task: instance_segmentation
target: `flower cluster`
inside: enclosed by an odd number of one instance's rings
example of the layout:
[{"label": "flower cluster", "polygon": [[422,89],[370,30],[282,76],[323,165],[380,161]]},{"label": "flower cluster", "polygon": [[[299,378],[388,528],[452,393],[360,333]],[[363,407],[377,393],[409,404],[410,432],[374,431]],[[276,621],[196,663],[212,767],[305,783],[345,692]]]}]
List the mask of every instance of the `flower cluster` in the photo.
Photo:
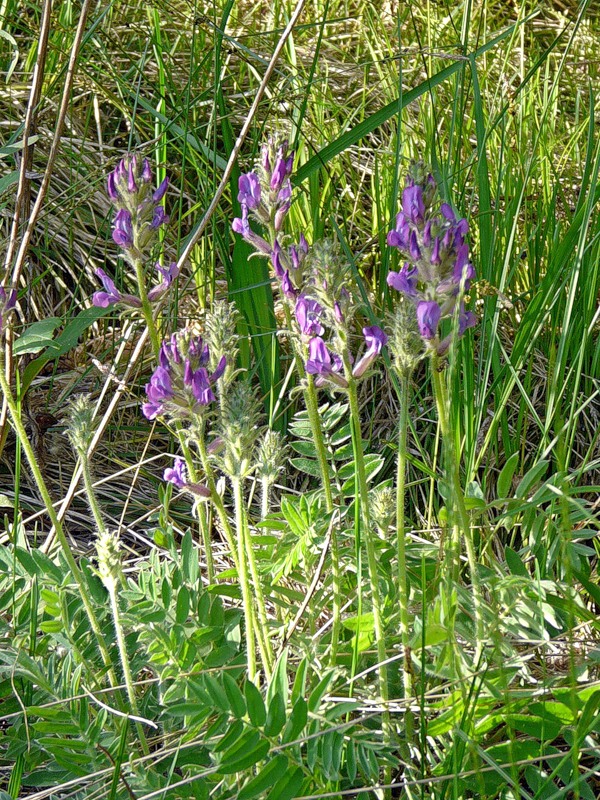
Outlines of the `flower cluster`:
[{"label": "flower cluster", "polygon": [[469,248],[465,238],[469,230],[466,219],[458,219],[451,207],[446,202],[435,207],[437,188],[432,175],[426,175],[422,163],[416,163],[413,167],[402,196],[402,209],[397,215],[395,228],[388,233],[387,243],[399,250],[404,263],[399,272],[389,272],[387,283],[414,303],[419,333],[433,351],[441,355],[450,347],[451,335],[440,341],[439,330],[441,320],[458,314],[458,335],[476,323],[475,314],[465,310],[462,294],[469,289],[471,280],[476,276],[469,258]]},{"label": "flower cluster", "polygon": [[221,358],[215,370],[210,374],[207,368],[210,360],[209,349],[200,336],[193,336],[185,331],[179,334],[173,334],[170,339],[163,342],[159,356],[159,364],[145,388],[148,401],[142,407],[143,414],[149,419],[153,419],[160,415],[182,420],[189,419],[192,415],[201,413],[203,409],[215,400],[213,387],[226,368],[226,356]]},{"label": "flower cluster", "polygon": [[[152,190],[153,176],[148,159],[140,160],[134,155],[122,159],[107,179],[107,193],[117,208],[113,223],[113,241],[124,250],[125,257],[134,268],[155,241],[158,229],[168,221],[162,201],[168,187],[168,178],[164,179],[156,190]],[[140,298],[129,294],[123,294],[117,290],[113,280],[101,269],[97,269],[96,274],[103,284],[103,291],[94,292],[92,300],[94,306],[105,308],[116,303],[135,308],[143,306]],[[148,301],[154,302],[163,297],[179,273],[178,265],[173,261],[166,268],[156,262],[155,267],[162,281],[147,292]]]},{"label": "flower cluster", "polygon": [[[272,135],[262,148],[259,162],[254,171],[240,175],[238,198],[242,211],[242,216],[233,220],[232,229],[253,246],[256,252],[271,259],[275,275],[279,279],[284,296],[293,302],[298,294],[297,287],[301,285],[301,265],[309,251],[305,237],[301,234],[298,243],[285,246],[280,241],[283,224],[290,208],[292,191],[290,177],[293,167],[294,153],[290,151],[287,139]],[[249,224],[252,218],[267,230],[268,240],[254,231]]]}]

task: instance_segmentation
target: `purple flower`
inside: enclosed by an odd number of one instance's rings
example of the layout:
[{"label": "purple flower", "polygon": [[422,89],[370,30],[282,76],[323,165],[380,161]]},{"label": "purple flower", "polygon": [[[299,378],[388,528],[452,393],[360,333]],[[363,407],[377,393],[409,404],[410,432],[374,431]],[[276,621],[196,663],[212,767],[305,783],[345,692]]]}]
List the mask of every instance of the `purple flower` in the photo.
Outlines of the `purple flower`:
[{"label": "purple flower", "polygon": [[127,189],[130,194],[136,194],[138,191],[138,187],[135,181],[135,173],[137,166],[137,160],[135,154],[129,162],[128,166],[127,177]]},{"label": "purple flower", "polygon": [[389,232],[387,236],[387,241],[388,245],[402,249],[407,249],[408,247],[410,230],[406,216],[403,212],[399,212],[396,218],[396,224],[395,229]]},{"label": "purple flower", "polygon": [[413,261],[418,261],[421,257],[421,252],[418,243],[416,231],[412,230],[409,235],[408,247],[409,255]]},{"label": "purple flower", "polygon": [[148,299],[153,302],[163,296],[179,273],[179,268],[176,262],[171,262],[167,268],[163,268],[157,261],[155,267],[163,279],[159,285],[152,288],[148,293]]},{"label": "purple flower", "polygon": [[321,323],[321,317],[323,309],[318,302],[311,298],[304,295],[300,295],[296,302],[295,311],[295,315],[302,335],[311,337],[314,336],[320,336],[324,333],[324,329]]},{"label": "purple flower", "polygon": [[118,200],[119,196],[116,187],[115,173],[114,171],[109,174],[107,181],[107,191],[109,198],[113,201]]},{"label": "purple flower", "polygon": [[208,372],[205,368],[201,367],[194,371],[191,378],[191,387],[194,398],[202,405],[204,406],[208,405],[216,399],[210,384]]},{"label": "purple flower", "polygon": [[281,147],[279,150],[274,169],[271,174],[270,187],[273,192],[280,192],[285,180],[292,172],[294,155],[292,152],[286,159],[285,154],[287,148]]},{"label": "purple flower", "polygon": [[117,245],[127,249],[133,246],[134,237],[131,213],[127,209],[121,208],[116,214],[114,220],[113,239]]},{"label": "purple flower", "polygon": [[177,457],[174,463],[174,467],[165,469],[163,475],[164,480],[173,484],[177,488],[181,489],[185,488],[187,475],[185,467],[185,463],[182,458]]},{"label": "purple flower", "polygon": [[171,378],[170,371],[162,366],[158,366],[151,377],[150,381],[145,388],[148,399],[148,403],[142,404],[142,410],[145,416],[149,419],[153,419],[160,414],[164,413],[164,404],[174,398],[174,393]]},{"label": "purple flower", "polygon": [[188,483],[187,478],[187,472],[185,463],[181,458],[177,457],[174,463],[174,467],[165,469],[163,475],[164,480],[173,484],[179,489],[185,489],[199,496],[206,498],[210,497],[210,490],[206,487],[200,484],[194,483]]},{"label": "purple flower", "polygon": [[403,189],[402,204],[403,211],[407,218],[415,224],[419,224],[424,221],[425,207],[423,196],[423,190],[420,185],[416,184]]},{"label": "purple flower", "polygon": [[150,229],[154,230],[158,229],[162,225],[168,223],[169,219],[170,218],[166,215],[164,207],[161,205],[154,207],[152,220],[149,225]]},{"label": "purple flower", "polygon": [[166,176],[157,188],[152,195],[152,199],[154,203],[159,203],[163,198],[168,188],[169,180]]},{"label": "purple flower", "polygon": [[232,228],[234,232],[239,234],[259,251],[270,256],[272,255],[272,249],[266,240],[253,232],[249,225],[248,216],[248,211],[247,206],[242,205],[242,218],[235,218],[232,223]]},{"label": "purple flower", "polygon": [[342,361],[339,355],[331,353],[326,346],[324,340],[319,336],[312,338],[309,344],[309,357],[306,363],[306,373],[318,376],[315,380],[315,384],[321,386],[325,382],[317,378],[328,379],[340,387],[347,388],[348,384],[344,377],[338,374],[342,368]]},{"label": "purple flower", "polygon": [[281,286],[282,292],[287,299],[291,300],[295,300],[298,294],[298,292],[295,288],[291,279],[290,273],[287,269],[281,279]]},{"label": "purple flower", "polygon": [[401,270],[398,272],[391,271],[388,275],[387,282],[389,286],[405,294],[410,297],[416,297],[416,288],[418,280],[418,271],[417,267],[409,268],[409,263],[405,263]]},{"label": "purple flower", "polygon": [[367,347],[366,352],[356,364],[353,369],[353,377],[361,377],[371,365],[375,359],[381,352],[383,347],[387,344],[388,338],[384,331],[377,326],[363,327],[363,333]]},{"label": "purple flower", "polygon": [[431,339],[435,338],[437,334],[437,330],[441,315],[441,309],[438,303],[434,301],[421,301],[417,303],[416,309],[417,321],[420,334],[424,339]]},{"label": "purple flower", "polygon": [[239,191],[237,200],[249,209],[256,209],[260,205],[261,195],[261,190],[259,178],[254,172],[244,174],[240,175],[238,182]]},{"label": "purple flower", "polygon": [[150,163],[148,159],[144,158],[142,164],[142,169],[141,178],[144,183],[148,184],[152,182],[152,172]]},{"label": "purple flower", "polygon": [[468,328],[474,327],[476,325],[477,321],[476,315],[471,311],[465,311],[464,304],[461,303],[461,306],[458,321],[458,335],[462,336]]},{"label": "purple flower", "polygon": [[100,279],[104,287],[104,291],[99,291],[94,293],[92,299],[93,305],[97,307],[106,308],[115,303],[121,303],[133,307],[141,307],[141,301],[137,297],[127,294],[123,295],[117,290],[113,281],[102,269],[98,268],[95,273]]}]

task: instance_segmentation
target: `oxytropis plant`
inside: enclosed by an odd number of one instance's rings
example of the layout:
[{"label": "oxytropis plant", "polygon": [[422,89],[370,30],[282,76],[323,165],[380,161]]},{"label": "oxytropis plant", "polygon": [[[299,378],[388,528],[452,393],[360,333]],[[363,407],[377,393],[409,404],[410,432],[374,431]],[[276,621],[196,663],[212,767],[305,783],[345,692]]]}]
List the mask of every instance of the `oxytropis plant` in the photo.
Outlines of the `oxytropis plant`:
[{"label": "oxytropis plant", "polygon": [[[402,195],[402,207],[397,215],[394,229],[388,233],[387,244],[398,250],[403,264],[399,270],[389,272],[387,284],[401,294],[392,321],[391,347],[396,371],[401,381],[401,407],[405,413],[408,405],[408,378],[419,357],[429,356],[432,381],[445,453],[445,472],[450,494],[447,500],[452,534],[446,553],[446,571],[449,608],[454,606],[453,594],[458,576],[461,538],[465,545],[473,584],[478,650],[479,654],[483,638],[482,599],[473,538],[460,477],[459,456],[455,447],[456,436],[450,422],[448,387],[444,367],[452,346],[477,321],[474,313],[465,309],[465,296],[475,275],[475,270],[469,259],[468,224],[466,219],[458,217],[448,203],[440,201],[436,182],[419,161],[411,166]],[[399,493],[397,511],[398,542],[403,540],[404,521],[403,510],[404,464],[399,461],[398,476]],[[406,416],[400,423],[400,436],[406,436]],[[406,441],[401,438],[399,446],[401,457],[406,451]],[[403,629],[408,625],[407,615],[404,609]]]}]

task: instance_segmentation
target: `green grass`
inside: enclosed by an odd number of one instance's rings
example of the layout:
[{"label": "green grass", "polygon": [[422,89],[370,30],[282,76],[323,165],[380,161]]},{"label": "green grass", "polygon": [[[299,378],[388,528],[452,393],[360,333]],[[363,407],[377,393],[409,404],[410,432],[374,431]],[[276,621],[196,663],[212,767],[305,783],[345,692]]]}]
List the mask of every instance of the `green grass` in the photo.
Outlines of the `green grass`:
[{"label": "green grass", "polygon": [[[3,66],[0,201],[5,252],[14,244],[4,283],[19,269],[19,312],[10,319],[18,343],[11,378],[24,426],[66,531],[57,544],[23,447],[8,421],[3,429],[0,489],[4,517],[0,553],[0,790],[11,797],[291,799],[295,797],[384,796],[376,782],[390,780],[394,797],[429,800],[469,798],[593,798],[598,795],[599,679],[598,575],[600,217],[597,44],[600,21],[593,2],[410,4],[310,1],[283,50],[221,201],[193,250],[160,319],[165,334],[203,321],[217,298],[233,299],[242,314],[240,363],[259,389],[264,421],[284,433],[290,450],[264,522],[258,482],[246,481],[246,515],[268,607],[273,650],[289,639],[269,682],[247,682],[242,595],[218,520],[208,515],[218,582],[207,587],[199,514],[160,479],[178,447],[177,432],[143,420],[138,407],[154,363],[150,347],[137,347],[143,328],[112,308],[102,315],[85,312],[102,266],[123,291],[135,292],[135,280],[112,243],[105,176],[128,150],[142,151],[171,182],[167,203],[171,220],[160,246],[165,263],[178,259],[210,204],[276,44],[294,9],[290,3],[217,2],[207,4],[116,2],[90,7],[51,180],[24,260],[14,259],[47,166],[81,5],[63,0],[53,10],[28,156],[29,181],[17,201],[22,225],[11,235],[26,114],[42,19],[41,3],[5,1],[0,4],[0,62]],[[382,727],[367,554],[354,477],[361,450],[339,396],[319,395],[333,491],[341,510],[335,530],[342,566],[342,617],[335,665],[330,663],[332,616],[331,516],[323,504],[313,438],[297,383],[283,312],[267,268],[231,230],[239,173],[250,170],[268,133],[284,129],[297,150],[290,232],[312,242],[335,235],[350,266],[364,325],[383,320],[395,301],[385,279],[398,258],[385,244],[411,157],[429,162],[445,199],[469,219],[471,251],[478,277],[469,294],[480,323],[454,349],[448,373],[450,423],[475,540],[487,645],[477,664],[472,580],[467,566],[448,593],[441,572],[449,498],[431,380],[423,364],[414,372],[409,409],[405,515],[413,695],[406,714],[393,522],[374,536],[388,656],[391,734]],[[97,403],[102,432],[91,456],[96,493],[109,530],[120,529],[122,567],[116,618],[96,570],[93,527],[83,491],[68,488],[77,465],[63,437],[66,401],[83,391]],[[370,494],[394,485],[399,410],[392,372],[382,367],[359,386],[363,445],[374,472]],[[121,626],[136,693],[138,728],[130,721],[114,624]],[[225,513],[233,520],[233,503],[225,490]],[[146,759],[139,725],[151,751]]]}]

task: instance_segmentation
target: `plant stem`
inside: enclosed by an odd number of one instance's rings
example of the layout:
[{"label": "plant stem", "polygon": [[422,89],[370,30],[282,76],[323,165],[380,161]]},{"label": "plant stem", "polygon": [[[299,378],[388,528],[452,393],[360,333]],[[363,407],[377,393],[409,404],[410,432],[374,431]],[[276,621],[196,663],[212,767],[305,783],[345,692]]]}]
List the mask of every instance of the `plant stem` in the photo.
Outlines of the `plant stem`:
[{"label": "plant stem", "polygon": [[80,450],[79,455],[82,468],[82,472],[87,499],[99,534],[101,535],[106,533],[106,528],[94,490],[88,453]]},{"label": "plant stem", "polygon": [[20,418],[12,392],[6,378],[4,366],[3,350],[0,346],[0,386],[4,395],[15,432],[25,453],[33,476],[54,529],[63,554],[76,583],[101,655],[110,683],[112,687],[118,686],[119,682],[113,668],[107,645],[103,635],[89,596],[89,591],[69,544],[61,522],[56,513],[47,487],[38,464],[30,441]]},{"label": "plant stem", "polygon": [[[215,583],[215,573],[210,534],[208,514],[204,514],[204,510],[202,501],[196,501],[196,507],[201,537],[207,564],[207,577],[210,584]],[[189,480],[193,483],[197,482],[197,476],[192,454],[189,446],[186,441],[180,426],[179,425],[177,431],[181,449],[185,459]],[[199,429],[196,434],[196,441],[204,440],[204,422],[202,419]]]},{"label": "plant stem", "polygon": [[248,677],[250,681],[256,682],[255,624],[253,610],[253,604],[246,561],[245,550],[244,520],[242,507],[241,486],[239,479],[231,478],[234,497],[236,520],[238,552],[239,574],[246,628]]},{"label": "plant stem", "polygon": [[439,359],[434,355],[431,359],[431,372],[440,428],[444,447],[446,473],[451,494],[450,498],[452,534],[450,546],[451,550],[450,583],[458,581],[460,568],[460,539],[461,533],[465,544],[473,588],[473,593],[476,629],[476,661],[478,661],[483,644],[484,634],[482,611],[482,597],[474,545],[471,530],[470,520],[466,506],[460,478],[459,464],[455,448],[455,440],[449,424],[448,409],[448,399],[445,380],[441,371]]},{"label": "plant stem", "polygon": [[[142,305],[142,312],[150,337],[155,358],[158,358],[160,347],[160,339],[152,311],[152,306],[149,300],[146,288],[146,278],[143,267],[142,261],[139,255],[132,255],[130,261],[135,270],[138,292]],[[134,225],[134,248],[137,252],[137,227]]]},{"label": "plant stem", "polygon": [[198,436],[195,441],[198,448],[206,482],[211,495],[211,501],[217,512],[228,547],[236,569],[239,576],[240,572],[240,567],[237,548],[232,530],[223,501],[217,490],[214,475],[210,463],[203,436]]},{"label": "plant stem", "polygon": [[268,633],[268,622],[265,601],[249,531],[246,509],[243,496],[241,479],[237,478],[231,478],[234,489],[234,500],[236,507],[236,519],[238,539],[243,539],[246,556],[249,566],[256,599],[256,604],[258,611],[258,622],[256,630],[256,636],[266,677],[270,679],[274,660]]},{"label": "plant stem", "polygon": [[[139,717],[139,714],[133,681],[120,618],[118,603],[116,582],[114,579],[109,581],[105,581],[105,585],[108,591],[110,597],[113,620],[123,673],[129,702],[134,715]],[[136,727],[144,755],[149,755],[149,750],[142,724],[136,719]]]},{"label": "plant stem", "polygon": [[379,689],[384,707],[382,716],[384,743],[389,746],[391,739],[391,730],[390,715],[388,705],[389,698],[387,664],[387,652],[381,605],[377,565],[377,557],[370,518],[369,505],[369,493],[363,452],[359,408],[355,381],[352,377],[350,364],[346,364],[346,375],[349,385],[347,390],[350,408],[356,474],[358,478],[359,496],[356,500],[359,504],[367,555],[368,572],[372,598],[374,629],[379,663],[378,667]]},{"label": "plant stem", "polygon": [[412,739],[413,720],[408,706],[412,693],[412,674],[410,658],[409,635],[409,610],[408,606],[409,596],[405,543],[405,487],[408,417],[408,407],[410,384],[410,375],[403,374],[399,375],[400,387],[399,399],[400,403],[397,462],[396,497],[397,564],[397,576],[400,613],[400,631],[403,650],[403,696],[406,703],[405,723],[407,740]]}]

